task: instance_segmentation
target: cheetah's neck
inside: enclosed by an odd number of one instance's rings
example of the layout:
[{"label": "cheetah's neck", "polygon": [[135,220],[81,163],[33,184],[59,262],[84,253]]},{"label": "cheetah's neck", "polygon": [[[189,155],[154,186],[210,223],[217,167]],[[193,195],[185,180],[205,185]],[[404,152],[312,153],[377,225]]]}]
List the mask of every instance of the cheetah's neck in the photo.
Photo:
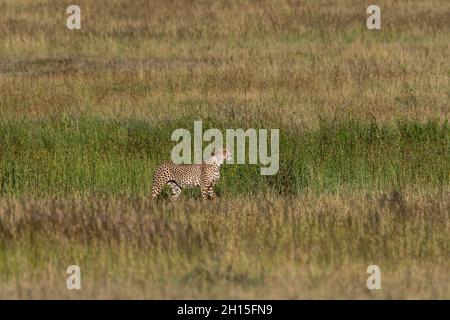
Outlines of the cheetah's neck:
[{"label": "cheetah's neck", "polygon": [[219,167],[223,164],[224,160],[223,158],[219,158],[215,155],[213,156],[208,159],[204,161],[207,164],[214,164],[218,166]]}]

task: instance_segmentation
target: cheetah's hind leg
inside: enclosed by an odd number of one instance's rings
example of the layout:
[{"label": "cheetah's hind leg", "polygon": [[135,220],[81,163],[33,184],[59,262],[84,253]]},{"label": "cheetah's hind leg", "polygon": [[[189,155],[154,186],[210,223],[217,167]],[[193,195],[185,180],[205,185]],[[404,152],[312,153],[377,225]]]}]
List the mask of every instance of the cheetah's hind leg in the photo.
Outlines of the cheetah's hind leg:
[{"label": "cheetah's hind leg", "polygon": [[171,199],[174,200],[178,199],[180,195],[182,190],[179,185],[175,182],[174,181],[170,181],[166,184],[169,185],[171,187],[172,191]]},{"label": "cheetah's hind leg", "polygon": [[157,181],[153,181],[152,187],[151,190],[151,197],[155,199],[157,199],[158,195],[161,193],[163,186],[163,184]]}]

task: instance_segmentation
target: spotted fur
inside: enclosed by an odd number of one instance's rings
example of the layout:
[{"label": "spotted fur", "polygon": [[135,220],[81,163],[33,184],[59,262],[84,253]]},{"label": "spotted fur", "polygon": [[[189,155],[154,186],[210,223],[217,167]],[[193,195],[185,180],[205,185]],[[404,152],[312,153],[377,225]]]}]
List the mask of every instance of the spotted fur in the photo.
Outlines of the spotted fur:
[{"label": "spotted fur", "polygon": [[156,170],[153,179],[151,194],[152,198],[157,198],[164,186],[167,185],[171,187],[172,192],[171,199],[177,199],[180,195],[183,188],[190,187],[200,187],[201,193],[203,199],[212,198],[213,200],[216,196],[214,190],[214,186],[218,181],[220,177],[220,167],[225,160],[231,160],[231,154],[227,149],[222,149],[214,153],[209,159],[204,161],[200,164],[175,164],[171,162],[166,162],[160,165]]}]

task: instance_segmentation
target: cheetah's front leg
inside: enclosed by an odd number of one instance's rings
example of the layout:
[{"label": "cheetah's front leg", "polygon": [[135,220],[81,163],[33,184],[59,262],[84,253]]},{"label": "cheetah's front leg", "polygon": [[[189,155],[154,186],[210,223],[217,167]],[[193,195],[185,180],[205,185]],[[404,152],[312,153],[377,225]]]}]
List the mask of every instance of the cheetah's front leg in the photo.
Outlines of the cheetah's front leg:
[{"label": "cheetah's front leg", "polygon": [[204,199],[208,199],[208,197],[212,199],[215,199],[217,197],[214,191],[214,184],[209,185],[202,188],[201,192],[202,194],[202,198]]}]

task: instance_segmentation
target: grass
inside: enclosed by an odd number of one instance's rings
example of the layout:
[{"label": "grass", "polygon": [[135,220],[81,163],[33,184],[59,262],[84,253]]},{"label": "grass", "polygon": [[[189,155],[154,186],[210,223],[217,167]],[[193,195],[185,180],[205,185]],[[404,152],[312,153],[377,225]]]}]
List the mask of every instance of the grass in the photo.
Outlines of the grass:
[{"label": "grass", "polygon": [[[449,295],[448,267],[450,204],[448,194],[396,193],[387,194],[339,196],[306,194],[286,199],[273,195],[256,198],[222,199],[213,203],[186,200],[176,203],[167,202],[158,204],[146,198],[113,197],[25,199],[2,200],[0,204],[1,238],[0,257],[1,297],[130,298],[333,298],[337,297],[364,298],[445,298]],[[64,289],[65,269],[69,264],[77,264],[81,267],[83,288],[79,293]],[[382,271],[382,290],[378,292],[365,289],[366,269],[371,264],[378,264]]]},{"label": "grass", "polygon": [[[281,127],[280,158],[280,170],[276,176],[260,176],[259,165],[224,165],[220,192],[227,196],[255,194],[271,192],[283,195],[296,194],[307,191],[318,192],[336,192],[362,189],[367,190],[386,190],[413,187],[428,189],[448,190],[450,178],[450,128],[447,123],[441,124],[434,120],[423,124],[412,122],[401,122],[394,126],[349,120],[341,122],[322,122],[318,130],[301,132]],[[1,193],[5,196],[36,195],[42,196],[55,194],[62,195],[99,193],[112,194],[145,195],[149,193],[153,172],[158,164],[170,159],[170,151],[176,143],[170,140],[171,132],[177,128],[186,128],[193,132],[193,122],[183,120],[155,125],[140,121],[109,121],[94,119],[77,119],[63,118],[58,120],[6,122],[0,124],[0,134],[5,138],[0,143],[2,151],[0,163]],[[225,124],[212,123],[204,123],[204,130],[212,126],[226,130]],[[242,124],[236,123],[234,128],[241,128]]]},{"label": "grass", "polygon": [[[331,1],[249,0],[187,2],[182,0],[80,1],[82,30],[69,31],[65,26],[67,2],[60,0],[0,0],[0,203],[0,298],[449,298],[449,273],[450,99],[450,2],[445,0],[407,1],[381,0],[382,30],[370,31],[365,28],[367,2],[356,0]],[[187,191],[178,203],[147,200],[153,169],[170,157],[172,131],[177,128],[193,129],[193,120],[203,120],[204,128],[280,128],[280,169],[276,176],[261,177],[258,165],[225,165],[218,186],[219,200],[211,203],[198,201],[198,190]],[[82,291],[70,291],[65,288],[66,267],[78,263],[82,271]],[[382,291],[366,290],[366,267],[371,264],[381,265]]]},{"label": "grass", "polygon": [[65,26],[65,1],[22,1],[3,1],[3,15],[0,19],[0,115],[2,119],[22,117],[58,117],[63,113],[74,117],[84,113],[117,119],[131,118],[156,122],[194,115],[204,118],[210,117],[225,122],[237,117],[251,119],[256,116],[280,119],[287,124],[302,127],[317,127],[320,119],[349,114],[362,119],[375,118],[380,121],[391,122],[399,118],[420,121],[436,118],[449,119],[449,29],[448,22],[449,3],[444,0],[430,0],[413,5],[408,1],[382,1],[383,27],[381,33],[365,29],[366,2],[349,0],[332,3],[328,1],[218,1],[187,5],[182,1],[134,1],[133,5],[121,0],[104,2],[78,1],[82,11],[82,30],[70,31]]}]

